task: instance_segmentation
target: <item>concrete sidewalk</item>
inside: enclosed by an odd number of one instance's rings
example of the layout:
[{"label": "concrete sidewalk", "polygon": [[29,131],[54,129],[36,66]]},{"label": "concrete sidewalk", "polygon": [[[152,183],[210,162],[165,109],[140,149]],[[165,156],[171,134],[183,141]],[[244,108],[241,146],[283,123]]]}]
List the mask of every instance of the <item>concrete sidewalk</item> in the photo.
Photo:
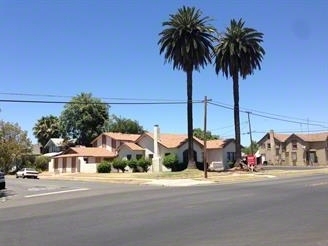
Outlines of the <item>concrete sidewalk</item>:
[{"label": "concrete sidewalk", "polygon": [[163,173],[158,174],[146,173],[110,173],[106,174],[94,173],[86,174],[88,173],[65,173],[61,174],[47,173],[41,173],[39,176],[40,179],[67,180],[92,181],[97,182],[119,183],[126,184],[151,185],[173,187],[177,187],[201,185],[238,183],[245,182],[266,180],[268,179],[284,177],[292,177],[319,174],[328,174],[328,168],[319,168],[321,169],[301,170],[265,170],[258,172],[232,171],[233,172],[209,172],[206,180],[202,171],[195,171],[176,173],[171,176]]}]

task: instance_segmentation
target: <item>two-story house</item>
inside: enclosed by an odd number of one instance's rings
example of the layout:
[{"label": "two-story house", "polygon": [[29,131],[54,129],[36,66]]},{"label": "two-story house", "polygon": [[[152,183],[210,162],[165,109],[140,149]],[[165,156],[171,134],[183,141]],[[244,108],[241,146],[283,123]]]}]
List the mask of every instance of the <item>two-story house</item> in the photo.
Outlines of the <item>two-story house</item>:
[{"label": "two-story house", "polygon": [[282,134],[276,133],[272,130],[266,134],[258,141],[259,149],[259,153],[262,157],[262,161],[266,161],[268,164],[279,165],[328,165],[328,132],[317,133],[299,134]]}]

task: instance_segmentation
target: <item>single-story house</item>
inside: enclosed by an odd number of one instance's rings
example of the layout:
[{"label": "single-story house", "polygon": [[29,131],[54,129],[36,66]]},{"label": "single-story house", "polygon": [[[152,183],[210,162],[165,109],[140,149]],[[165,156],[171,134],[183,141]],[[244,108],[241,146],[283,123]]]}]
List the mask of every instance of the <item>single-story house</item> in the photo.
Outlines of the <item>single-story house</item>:
[{"label": "single-story house", "polygon": [[[49,171],[58,172],[68,171],[83,172],[97,172],[96,168],[100,161],[105,159],[110,160],[114,158],[127,159],[135,159],[144,158],[152,160],[152,165],[149,170],[153,172],[164,171],[169,171],[162,163],[165,155],[173,153],[177,155],[179,162],[187,162],[188,158],[188,139],[186,134],[161,134],[159,127],[155,124],[153,133],[148,132],[141,134],[130,134],[107,132],[101,134],[91,142],[93,147],[71,148],[63,153],[53,157],[53,164],[49,165]],[[213,140],[207,141],[207,163],[218,162],[226,163],[234,160],[235,144],[233,139],[227,140]],[[194,136],[193,148],[194,146],[194,157],[196,162],[204,162],[204,142]],[[70,165],[71,169],[67,168],[68,163],[77,163],[79,159],[79,170],[77,164],[73,167]],[[86,162],[82,162],[86,157],[95,158]],[[100,155],[99,149],[105,150]],[[80,167],[83,163],[83,168]],[[67,159],[65,162],[63,159]],[[73,157],[75,158],[73,162]]]},{"label": "single-story house", "polygon": [[328,165],[328,132],[315,133],[289,134],[282,134],[276,133],[272,130],[267,133],[258,141],[259,149],[259,153],[263,162],[265,161],[269,164],[276,165],[292,165],[296,166],[313,165]]},{"label": "single-story house", "polygon": [[86,173],[95,173],[97,170],[97,165],[103,161],[106,160],[110,161],[114,159],[117,155],[117,154],[104,148],[92,147],[85,147],[81,146],[79,147],[72,147],[65,151],[59,155],[53,156],[49,164],[49,171],[57,173],[64,173],[68,172],[73,173],[77,172]]}]

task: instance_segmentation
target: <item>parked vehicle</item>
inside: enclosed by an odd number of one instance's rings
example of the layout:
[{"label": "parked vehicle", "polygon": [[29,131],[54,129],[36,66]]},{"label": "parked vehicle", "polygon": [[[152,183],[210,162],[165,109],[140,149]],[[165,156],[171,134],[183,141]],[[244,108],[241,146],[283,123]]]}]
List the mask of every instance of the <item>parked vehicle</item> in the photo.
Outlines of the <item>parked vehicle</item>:
[{"label": "parked vehicle", "polygon": [[38,177],[38,173],[39,175],[38,171],[37,171],[33,168],[24,168],[16,172],[16,178],[22,177],[23,178],[32,178],[37,179]]},{"label": "parked vehicle", "polygon": [[4,173],[0,171],[0,190],[2,190],[6,188],[5,175]]}]

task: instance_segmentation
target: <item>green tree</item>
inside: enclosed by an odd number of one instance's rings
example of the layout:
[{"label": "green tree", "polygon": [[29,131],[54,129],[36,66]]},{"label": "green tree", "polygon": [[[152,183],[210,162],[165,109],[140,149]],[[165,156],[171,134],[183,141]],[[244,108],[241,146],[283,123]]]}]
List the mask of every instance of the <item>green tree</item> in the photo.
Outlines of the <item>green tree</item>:
[{"label": "green tree", "polygon": [[73,97],[71,101],[64,106],[64,110],[61,114],[60,119],[62,134],[65,138],[76,139],[76,143],[81,145],[90,146],[90,142],[96,137],[104,131],[105,124],[109,119],[109,105],[103,102],[99,99],[92,97],[92,93],[82,93],[74,97]]},{"label": "green tree", "polygon": [[44,147],[48,141],[52,138],[59,138],[61,135],[59,118],[55,116],[51,115],[47,116],[44,116],[39,119],[33,128],[33,134],[41,145]]},{"label": "green tree", "polygon": [[162,25],[165,29],[159,33],[160,37],[158,44],[160,47],[160,54],[164,53],[165,62],[173,63],[173,69],[183,70],[186,74],[187,78],[187,108],[188,142],[188,168],[196,168],[193,152],[193,121],[192,92],[193,72],[194,70],[198,71],[211,62],[211,55],[214,51],[213,42],[215,38],[216,30],[213,26],[209,24],[210,18],[206,16],[202,17],[202,12],[194,7],[188,7],[184,6],[178,9],[177,13],[169,15],[169,20],[162,23]]},{"label": "green tree", "polygon": [[113,115],[112,118],[111,123],[106,127],[106,131],[112,132],[116,132],[132,134],[140,134],[144,133],[144,130],[142,126],[140,125],[139,125],[138,121],[133,120],[125,118],[120,117]]},{"label": "green tree", "polygon": [[226,28],[226,32],[218,38],[218,43],[215,47],[215,70],[218,75],[221,71],[226,78],[231,77],[233,82],[234,115],[235,134],[236,146],[236,163],[240,161],[241,157],[240,130],[239,103],[239,75],[243,80],[249,75],[253,74],[255,69],[261,69],[261,64],[265,52],[261,44],[263,41],[263,33],[259,32],[252,28],[245,27],[242,19],[238,20],[232,19],[229,27]]},{"label": "green tree", "polygon": [[247,147],[243,148],[243,152],[246,154],[255,154],[257,151],[259,147],[256,141],[252,140],[252,143]]},{"label": "green tree", "polygon": [[22,130],[18,124],[13,124],[9,122],[0,121],[0,169],[4,170],[6,174],[12,167],[17,166],[21,164],[24,157],[32,152],[32,146],[31,142],[27,136],[27,132]]},{"label": "green tree", "polygon": [[[203,130],[199,128],[195,128],[193,131],[193,136],[197,137],[199,139],[204,140],[204,132]],[[211,140],[220,139],[220,136],[216,135],[212,135],[211,131],[207,131],[206,134],[206,140]]]}]

